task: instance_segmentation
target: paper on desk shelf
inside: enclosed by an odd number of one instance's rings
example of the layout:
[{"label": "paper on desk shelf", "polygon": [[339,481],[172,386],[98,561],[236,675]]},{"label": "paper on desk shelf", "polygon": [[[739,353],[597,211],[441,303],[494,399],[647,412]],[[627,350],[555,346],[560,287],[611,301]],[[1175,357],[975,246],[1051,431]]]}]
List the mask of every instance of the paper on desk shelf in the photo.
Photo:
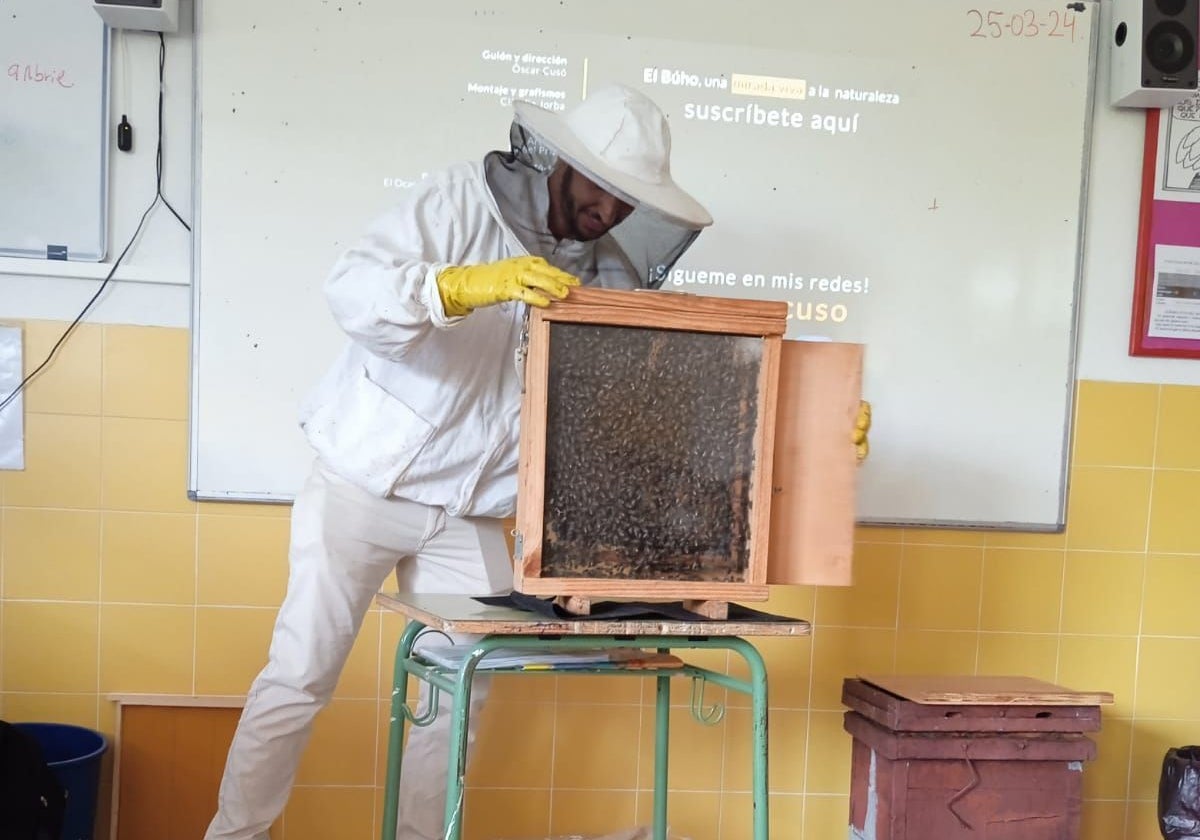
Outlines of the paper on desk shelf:
[{"label": "paper on desk shelf", "polygon": [[[493,650],[479,661],[476,670],[522,667],[534,665],[543,666],[585,666],[609,662],[607,652],[603,650],[556,650],[550,649],[533,651],[516,648],[501,648]],[[477,645],[469,644],[425,644],[415,651],[415,655],[435,665],[457,669]]]},{"label": "paper on desk shelf", "polygon": [[[651,668],[669,668],[682,667],[683,663],[678,657],[632,648],[594,649],[543,649],[535,650],[499,647],[493,650],[479,661],[476,670],[491,670],[507,668],[518,668],[528,670],[562,670],[611,667],[629,670]],[[435,644],[423,645],[413,653],[432,664],[457,670],[476,645],[466,644]]]}]

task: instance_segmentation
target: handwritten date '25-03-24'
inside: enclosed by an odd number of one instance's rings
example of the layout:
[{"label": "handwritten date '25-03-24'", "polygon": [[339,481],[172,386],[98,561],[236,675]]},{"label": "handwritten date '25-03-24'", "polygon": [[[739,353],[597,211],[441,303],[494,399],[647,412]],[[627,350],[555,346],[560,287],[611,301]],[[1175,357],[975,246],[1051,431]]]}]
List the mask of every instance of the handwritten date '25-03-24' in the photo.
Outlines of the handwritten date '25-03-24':
[{"label": "handwritten date '25-03-24'", "polygon": [[967,15],[970,37],[975,38],[995,39],[1007,37],[1014,38],[1054,38],[1073,43],[1076,37],[1076,13],[1071,10],[1061,10],[1054,9],[1042,12],[1032,9],[1013,11],[990,9],[969,9]]}]

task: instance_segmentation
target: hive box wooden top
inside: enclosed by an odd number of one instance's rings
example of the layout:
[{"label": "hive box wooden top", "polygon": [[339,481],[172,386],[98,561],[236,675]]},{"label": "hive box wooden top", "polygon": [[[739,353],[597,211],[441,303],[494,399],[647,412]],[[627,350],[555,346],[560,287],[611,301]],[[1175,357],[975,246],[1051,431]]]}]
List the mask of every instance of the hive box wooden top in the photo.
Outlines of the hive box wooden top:
[{"label": "hive box wooden top", "polygon": [[1112,703],[1112,695],[1105,692],[1081,692],[1022,676],[933,676],[882,675],[844,679],[841,702],[851,710],[847,716],[861,716],[892,732],[923,733],[1079,733],[1099,730],[1101,725],[1100,703]]},{"label": "hive box wooden top", "polygon": [[923,704],[1016,705],[1046,706],[1051,705],[1087,706],[1111,704],[1114,696],[1108,692],[1075,690],[1026,676],[950,675],[870,675],[860,679],[899,697]]}]

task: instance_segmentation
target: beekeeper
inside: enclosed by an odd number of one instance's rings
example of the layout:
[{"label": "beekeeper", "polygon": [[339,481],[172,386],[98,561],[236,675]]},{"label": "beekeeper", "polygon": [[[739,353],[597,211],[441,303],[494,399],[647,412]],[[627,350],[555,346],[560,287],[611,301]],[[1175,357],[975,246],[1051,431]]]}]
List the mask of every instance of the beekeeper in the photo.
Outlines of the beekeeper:
[{"label": "beekeeper", "polygon": [[[401,591],[488,594],[511,589],[511,567],[501,522],[515,510],[521,369],[516,358],[526,305],[546,306],[579,283],[614,288],[657,287],[712,217],[671,178],[669,125],[657,105],[634,89],[617,86],[596,90],[581,104],[560,115],[517,101],[508,150],[426,177],[335,264],[325,289],[334,316],[351,341],[301,410],[301,425],[318,457],[292,509],[289,588],[278,615],[266,666],[253,683],[232,744],[207,840],[266,840],[268,828],[284,808],[315,714],[328,703],[372,598],[394,570]],[[430,727],[411,727],[402,777],[397,837],[407,840],[437,840],[442,833],[450,715],[442,713]],[[486,696],[485,678],[474,687],[472,705]]]}]

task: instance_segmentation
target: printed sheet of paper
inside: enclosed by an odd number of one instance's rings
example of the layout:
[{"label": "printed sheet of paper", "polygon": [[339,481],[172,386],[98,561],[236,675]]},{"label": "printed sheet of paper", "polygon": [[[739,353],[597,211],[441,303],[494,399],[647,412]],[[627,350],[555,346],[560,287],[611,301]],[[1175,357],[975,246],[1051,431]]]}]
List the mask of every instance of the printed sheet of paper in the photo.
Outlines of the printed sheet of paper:
[{"label": "printed sheet of paper", "polygon": [[1159,338],[1200,339],[1200,248],[1170,245],[1160,245],[1155,248],[1154,287],[1150,310],[1149,336]]},{"label": "printed sheet of paper", "polygon": [[1159,176],[1155,199],[1200,203],[1200,94],[1189,98],[1164,111],[1160,125]]}]

